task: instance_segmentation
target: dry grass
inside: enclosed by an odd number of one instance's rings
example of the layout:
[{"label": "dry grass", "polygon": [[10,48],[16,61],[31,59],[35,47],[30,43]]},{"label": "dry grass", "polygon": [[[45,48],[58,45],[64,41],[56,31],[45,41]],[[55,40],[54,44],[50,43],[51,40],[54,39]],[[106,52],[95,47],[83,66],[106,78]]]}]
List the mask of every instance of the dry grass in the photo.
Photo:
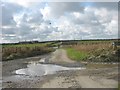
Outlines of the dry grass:
[{"label": "dry grass", "polygon": [[111,50],[112,48],[111,44],[105,43],[100,43],[96,44],[89,44],[83,45],[85,44],[77,45],[73,46],[73,48],[75,48],[77,50],[87,52],[91,52],[97,50],[105,49],[106,50]]},{"label": "dry grass", "polygon": [[[111,43],[96,43],[94,44],[87,43],[83,44],[80,44],[71,46],[68,48],[72,48],[75,52],[83,52],[87,54],[87,58],[83,59],[84,61],[95,62],[119,62],[118,56],[119,54],[119,49],[118,48],[114,49],[113,48]],[[76,56],[76,54],[75,56],[76,53],[72,55],[68,55],[74,57]],[[80,55],[79,54],[77,59],[79,60],[80,59]],[[73,53],[73,52],[74,51],[70,52]]]},{"label": "dry grass", "polygon": [[18,47],[12,46],[14,47],[4,47],[2,50],[2,60],[10,60],[20,58],[30,57],[33,56],[45,54],[50,52],[54,50],[53,49],[48,47],[38,46],[26,47],[28,46],[24,47],[26,46],[22,47]]}]

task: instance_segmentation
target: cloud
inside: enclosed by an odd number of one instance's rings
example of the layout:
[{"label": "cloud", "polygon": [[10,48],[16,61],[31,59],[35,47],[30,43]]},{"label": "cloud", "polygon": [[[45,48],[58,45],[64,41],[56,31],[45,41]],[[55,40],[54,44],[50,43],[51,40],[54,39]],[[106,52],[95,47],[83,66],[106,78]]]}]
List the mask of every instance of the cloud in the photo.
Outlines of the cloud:
[{"label": "cloud", "polygon": [[58,40],[65,40],[84,39],[88,39],[92,38],[96,39],[103,38],[116,38],[118,37],[117,32],[118,34],[118,19],[117,15],[118,15],[116,4],[117,3],[97,3],[91,2],[93,3],[85,2],[63,2],[48,2],[50,3],[45,2],[43,3],[39,2],[35,2],[32,4],[24,2],[24,4],[20,4],[19,2],[8,2],[4,2],[1,4],[2,8],[2,16],[3,20],[2,21],[3,25],[2,30],[2,40],[5,42],[15,42],[27,40],[37,40],[41,41]]},{"label": "cloud", "polygon": [[118,8],[118,2],[94,2],[94,5],[91,7],[104,8],[105,8],[109,10],[117,10]]},{"label": "cloud", "polygon": [[2,25],[5,26],[10,25],[8,26],[13,25],[17,24],[15,23],[13,15],[16,13],[19,13],[21,11],[18,11],[22,9],[22,7],[16,4],[10,3],[3,3],[1,4],[2,12],[2,18],[1,22],[2,20]]},{"label": "cloud", "polygon": [[50,2],[48,3],[47,3],[46,7],[43,9],[42,10],[43,14],[49,17],[54,17],[59,18],[60,16],[64,16],[66,14],[70,12],[76,11],[83,12],[84,8],[85,7],[81,6],[78,2],[66,2],[68,3],[64,2],[56,2],[52,3],[54,2]]}]

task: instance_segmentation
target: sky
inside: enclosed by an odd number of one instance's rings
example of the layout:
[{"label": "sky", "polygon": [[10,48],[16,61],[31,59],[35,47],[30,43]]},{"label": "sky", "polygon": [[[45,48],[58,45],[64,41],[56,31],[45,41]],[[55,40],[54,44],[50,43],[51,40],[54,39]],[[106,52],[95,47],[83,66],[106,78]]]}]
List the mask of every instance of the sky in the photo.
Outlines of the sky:
[{"label": "sky", "polygon": [[118,3],[116,2],[43,2],[39,0],[37,1],[22,0],[22,2],[19,1],[21,0],[2,0],[0,3],[1,8],[0,11],[1,12],[0,17],[0,21],[2,21],[2,23],[0,26],[2,29],[0,30],[1,32],[0,36],[2,36],[0,43],[12,43],[22,41],[31,41],[35,40],[40,41],[63,40],[69,40],[98,39],[109,39],[118,38]]}]

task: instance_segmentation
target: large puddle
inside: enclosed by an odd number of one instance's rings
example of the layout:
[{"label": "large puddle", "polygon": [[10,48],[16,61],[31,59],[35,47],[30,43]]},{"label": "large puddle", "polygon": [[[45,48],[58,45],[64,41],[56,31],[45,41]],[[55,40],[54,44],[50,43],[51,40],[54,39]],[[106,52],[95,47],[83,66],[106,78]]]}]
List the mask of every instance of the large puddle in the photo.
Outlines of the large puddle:
[{"label": "large puddle", "polygon": [[50,74],[54,74],[59,71],[68,70],[77,70],[86,69],[82,67],[64,67],[59,65],[45,64],[41,64],[37,63],[39,64],[31,64],[27,65],[27,68],[16,70],[15,73],[19,75],[35,76],[41,76]]},{"label": "large puddle", "polygon": [[12,82],[16,82],[15,86],[16,85],[18,84],[18,86],[20,82],[27,82],[28,84],[35,81],[35,82],[39,80],[39,81],[44,79],[44,77],[38,77],[41,76],[53,74],[55,74],[59,71],[70,70],[77,70],[86,69],[82,67],[66,67],[59,65],[49,64],[45,64],[47,60],[43,58],[39,61],[35,61],[27,62],[28,63],[27,68],[19,69],[12,72],[12,74],[15,74],[11,76],[4,76],[2,81],[3,81],[2,87],[4,88],[5,87],[6,89],[7,85],[14,83]]}]

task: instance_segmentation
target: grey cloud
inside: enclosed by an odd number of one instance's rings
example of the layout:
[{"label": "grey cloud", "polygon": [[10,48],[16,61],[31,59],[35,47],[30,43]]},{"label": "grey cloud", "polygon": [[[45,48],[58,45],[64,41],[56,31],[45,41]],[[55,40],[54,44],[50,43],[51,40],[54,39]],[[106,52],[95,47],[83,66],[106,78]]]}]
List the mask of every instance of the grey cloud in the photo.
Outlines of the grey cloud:
[{"label": "grey cloud", "polygon": [[[97,19],[95,15],[95,17],[91,15],[83,15],[83,17],[79,18],[74,18],[72,21],[76,24],[82,25],[85,24],[86,26],[90,26],[99,25],[100,23],[98,19],[98,17]],[[91,16],[92,16],[92,17],[91,18]]]},{"label": "grey cloud", "polygon": [[57,17],[64,15],[70,12],[75,12],[76,11],[83,12],[84,8],[83,6],[79,6],[81,5],[77,2],[49,2],[48,5],[51,9],[51,14]]},{"label": "grey cloud", "polygon": [[[22,10],[22,7],[16,4],[15,5],[11,3],[12,4],[7,3],[2,5],[2,7],[4,11],[2,16],[3,20],[3,25],[9,25],[12,27],[10,28],[4,28],[3,31],[3,35],[6,35],[2,38],[5,40],[11,40],[11,42],[15,41],[14,42],[22,40],[37,40],[42,41],[46,40],[67,39],[81,39],[83,36],[83,39],[94,38],[111,38],[116,36],[114,35],[109,35],[105,32],[106,28],[107,27],[102,24],[110,23],[114,15],[112,11],[111,13],[111,10],[116,10],[115,7],[109,5],[115,5],[111,3],[94,3],[94,4],[90,6],[98,9],[99,12],[100,10],[99,8],[103,8],[101,7],[107,8],[107,11],[108,15],[103,18],[102,19],[99,15],[100,11],[97,16],[96,14],[95,16],[94,9],[92,12],[92,7],[89,13],[84,10],[85,6],[80,3],[76,2],[68,2],[64,3],[60,2],[49,2],[48,5],[49,6],[51,11],[50,13],[54,19],[50,19],[44,20],[43,16],[40,11],[40,7],[39,4],[35,7],[24,7],[24,10]],[[77,12],[82,14],[83,15],[79,18],[75,18],[75,16],[70,15],[74,12]],[[15,14],[19,16],[17,16],[15,17],[19,20],[14,21],[13,19]],[[104,22],[100,22],[100,20],[103,20]],[[106,18],[105,22],[104,20],[104,18]],[[14,36],[9,36],[12,35]]]},{"label": "grey cloud", "polygon": [[48,5],[51,9],[51,14],[55,17],[59,17],[63,15],[69,14],[71,12],[77,12],[84,13],[84,8],[88,6],[98,8],[105,8],[109,10],[118,10],[118,3],[116,2],[78,2],[80,3],[76,2],[49,2]]},{"label": "grey cloud", "polygon": [[28,14],[28,18],[30,18],[28,22],[29,23],[41,23],[43,20],[43,15],[39,12],[41,11],[36,11],[34,12],[29,15]]},{"label": "grey cloud", "polygon": [[85,7],[87,6],[91,7],[100,8],[105,8],[109,10],[117,10],[118,8],[118,2],[81,2],[80,4]]},{"label": "grey cloud", "polygon": [[22,11],[22,7],[16,4],[10,3],[5,2],[7,3],[3,3],[1,4],[2,10],[2,25],[15,25],[16,24],[13,18],[13,15],[16,13],[20,12],[21,9]]},{"label": "grey cloud", "polygon": [[2,28],[2,34],[15,34],[16,33],[16,29],[18,28]]},{"label": "grey cloud", "polygon": [[118,10],[118,2],[94,2],[93,7],[99,8],[103,8],[103,7],[108,9],[109,10]]},{"label": "grey cloud", "polygon": [[25,23],[29,24],[27,23],[31,24],[36,23],[37,24],[41,24],[39,23],[43,22],[43,18],[41,17],[43,17],[41,13],[37,12],[33,13],[35,12],[30,13],[26,12],[25,11],[20,20],[21,23]]},{"label": "grey cloud", "polygon": [[21,25],[21,27],[17,29],[19,29],[19,34],[23,36],[27,35],[27,34],[31,33],[31,29],[33,29],[29,27],[31,26],[25,25]]},{"label": "grey cloud", "polygon": [[[70,22],[74,22],[72,23],[80,25],[85,25],[86,27],[89,26],[96,26],[100,25],[100,23],[98,18],[99,17],[95,15],[94,11],[91,12],[87,13],[89,12],[84,12],[84,14],[80,14],[82,15],[78,18],[77,19],[74,15],[70,15],[69,18],[72,18],[70,20],[72,21]],[[78,13],[79,13],[79,12],[78,11]]]},{"label": "grey cloud", "polygon": [[53,26],[46,24],[50,21],[46,22],[48,21],[44,22],[42,22],[42,24],[37,27],[32,27],[32,29],[29,25],[25,24],[20,25],[19,29],[18,27],[18,32],[16,33],[18,37],[19,38],[21,39],[19,40],[32,40],[36,39],[41,40],[45,40],[47,36],[49,36],[53,31],[57,31],[58,30],[54,27],[51,27]]}]

